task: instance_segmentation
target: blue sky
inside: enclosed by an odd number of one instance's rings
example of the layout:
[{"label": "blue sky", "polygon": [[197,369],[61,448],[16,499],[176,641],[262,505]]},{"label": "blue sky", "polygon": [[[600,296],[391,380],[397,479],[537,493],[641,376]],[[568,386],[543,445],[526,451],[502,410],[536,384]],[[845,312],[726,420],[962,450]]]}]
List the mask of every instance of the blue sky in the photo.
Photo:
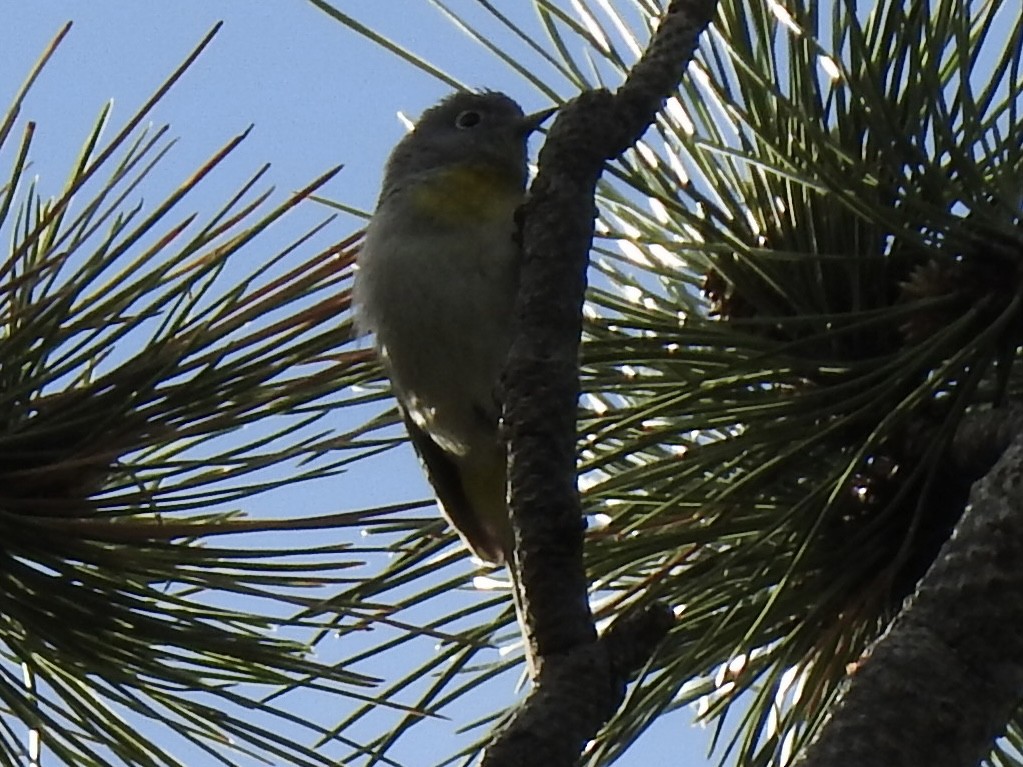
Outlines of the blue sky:
[{"label": "blue sky", "polygon": [[[213,0],[166,3],[101,0],[40,0],[30,3],[0,0],[0,103],[6,104],[47,42],[70,19],[75,26],[25,104],[22,119],[38,122],[32,166],[45,194],[56,194],[102,104],[113,98],[115,125],[127,118],[218,20],[226,22],[216,40],[153,114],[154,123],[168,122],[179,142],[150,185],[162,191],[178,184],[225,142],[251,124],[256,127],[240,148],[191,201],[192,210],[214,205],[266,160],[273,164],[269,176],[281,195],[300,187],[330,167],[343,163],[344,169],[325,191],[328,196],[365,209],[372,207],[386,153],[404,131],[395,114],[400,110],[414,116],[451,89],[345,28],[303,0]],[[519,76],[457,30],[425,1],[359,0],[337,4],[360,21],[407,46],[469,85],[505,90],[531,110],[549,103]],[[374,467],[377,473],[358,481],[347,477],[320,483],[289,500],[311,515],[424,496],[428,491],[410,450]],[[668,718],[618,763],[623,766],[654,764],[703,765],[709,732],[688,725],[692,715],[685,711]],[[410,737],[402,754],[410,765],[429,764],[453,751],[458,720]],[[343,216],[332,224],[331,236],[336,240],[360,225],[357,219]],[[9,167],[9,150],[0,157],[0,168]],[[473,3],[465,0],[452,5],[472,11]],[[318,210],[305,213],[311,221],[324,214]],[[528,22],[529,4],[519,4]]]}]

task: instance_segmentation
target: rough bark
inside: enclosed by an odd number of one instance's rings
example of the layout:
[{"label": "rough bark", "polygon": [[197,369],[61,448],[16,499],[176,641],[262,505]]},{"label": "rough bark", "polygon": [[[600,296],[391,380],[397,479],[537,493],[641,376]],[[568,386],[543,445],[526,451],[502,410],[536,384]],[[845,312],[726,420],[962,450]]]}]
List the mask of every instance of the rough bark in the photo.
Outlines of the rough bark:
[{"label": "rough bark", "polygon": [[914,767],[973,767],[987,754],[1021,699],[1023,688],[1023,432],[1018,411],[1007,415],[999,412],[972,417],[960,428],[950,461],[957,470],[980,472],[981,465],[991,467],[972,487],[968,509],[905,608],[854,674],[846,692],[821,734],[798,762],[805,767],[885,766]]},{"label": "rough bark", "polygon": [[541,764],[547,767],[576,764],[584,746],[620,706],[628,677],[642,664],[671,625],[671,615],[662,607],[622,620],[598,640],[588,602],[582,554],[583,526],[576,483],[576,414],[579,391],[578,362],[582,307],[595,214],[594,192],[605,163],[633,146],[677,87],[716,8],[716,0],[672,0],[648,48],[617,92],[587,91],[561,109],[539,158],[540,170],[522,217],[523,267],[517,306],[518,327],[506,370],[504,397],[509,456],[510,504],[516,535],[516,566],[520,575],[529,641],[542,664],[532,692],[487,749],[483,763],[488,767]]}]

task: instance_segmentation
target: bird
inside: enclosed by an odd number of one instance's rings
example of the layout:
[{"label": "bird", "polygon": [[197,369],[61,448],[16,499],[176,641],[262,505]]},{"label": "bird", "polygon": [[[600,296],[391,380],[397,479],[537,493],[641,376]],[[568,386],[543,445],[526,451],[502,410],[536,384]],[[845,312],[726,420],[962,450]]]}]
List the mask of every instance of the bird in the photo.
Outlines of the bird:
[{"label": "bird", "polygon": [[525,199],[528,170],[528,138],[554,112],[553,108],[527,115],[515,100],[498,91],[459,91],[424,111],[410,132],[399,141],[387,159],[379,196],[357,259],[354,300],[358,325],[375,337],[375,345],[399,405],[404,424],[445,517],[474,557],[493,566],[511,563],[514,543],[507,499],[506,452],[500,432],[499,381],[512,339],[514,303],[518,287],[521,256],[516,231],[516,212]]}]

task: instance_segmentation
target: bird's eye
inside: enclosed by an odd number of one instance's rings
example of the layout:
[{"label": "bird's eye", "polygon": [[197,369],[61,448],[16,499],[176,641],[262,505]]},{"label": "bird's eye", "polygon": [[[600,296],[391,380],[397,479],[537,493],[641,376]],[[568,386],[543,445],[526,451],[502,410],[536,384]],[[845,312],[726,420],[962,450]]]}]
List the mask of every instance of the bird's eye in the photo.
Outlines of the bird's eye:
[{"label": "bird's eye", "polygon": [[455,124],[458,128],[465,129],[474,127],[480,123],[482,118],[479,112],[468,110],[462,112],[456,117]]}]

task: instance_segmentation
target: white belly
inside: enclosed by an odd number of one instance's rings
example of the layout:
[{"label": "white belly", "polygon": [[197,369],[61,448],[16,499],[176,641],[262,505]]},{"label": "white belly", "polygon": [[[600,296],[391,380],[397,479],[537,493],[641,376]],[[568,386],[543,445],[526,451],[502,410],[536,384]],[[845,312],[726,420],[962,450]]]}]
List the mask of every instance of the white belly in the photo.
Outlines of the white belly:
[{"label": "white belly", "polygon": [[519,254],[513,239],[513,215],[509,210],[506,228],[489,221],[475,227],[458,227],[457,235],[448,227],[420,227],[414,239],[387,234],[387,210],[378,211],[370,225],[360,258],[355,293],[361,326],[375,333],[396,392],[411,417],[447,451],[463,456],[475,446],[492,445],[497,438],[498,405],[494,396],[510,341],[513,305],[518,282]]}]

